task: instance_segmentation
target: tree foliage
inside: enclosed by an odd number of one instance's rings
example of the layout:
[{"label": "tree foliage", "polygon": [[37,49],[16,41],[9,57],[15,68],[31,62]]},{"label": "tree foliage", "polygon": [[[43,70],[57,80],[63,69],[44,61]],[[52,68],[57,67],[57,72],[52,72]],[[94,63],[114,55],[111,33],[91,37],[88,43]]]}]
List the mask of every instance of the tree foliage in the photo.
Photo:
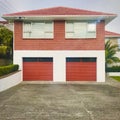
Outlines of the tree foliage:
[{"label": "tree foliage", "polygon": [[110,41],[107,41],[105,44],[105,62],[106,68],[107,70],[107,66],[110,64],[117,63],[115,62],[120,62],[120,59],[119,58],[115,56],[118,46],[119,45],[112,45]]},{"label": "tree foliage", "polygon": [[[2,56],[6,56],[10,57],[10,55],[12,55],[13,41],[13,32],[8,29],[5,27],[1,27],[0,30],[0,55]],[[6,54],[5,52],[6,50]]]}]

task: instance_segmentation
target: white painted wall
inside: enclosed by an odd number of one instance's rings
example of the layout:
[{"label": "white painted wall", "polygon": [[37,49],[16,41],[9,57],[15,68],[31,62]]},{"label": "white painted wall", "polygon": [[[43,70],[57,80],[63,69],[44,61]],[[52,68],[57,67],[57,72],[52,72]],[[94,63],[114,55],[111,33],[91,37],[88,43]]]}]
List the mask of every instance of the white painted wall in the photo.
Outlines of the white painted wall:
[{"label": "white painted wall", "polygon": [[97,51],[92,50],[88,51],[88,50],[83,51],[81,50],[75,51],[77,50],[66,51],[68,50],[63,51],[65,50],[55,50],[51,51],[47,50],[15,50],[14,53],[14,64],[19,64],[20,68],[20,70],[23,70],[23,57],[53,57],[53,81],[56,82],[66,82],[66,57],[96,57],[97,59],[97,82],[105,82],[105,54],[104,50],[95,50]]},{"label": "white painted wall", "polygon": [[108,72],[107,74],[110,76],[120,76],[120,72]]},{"label": "white painted wall", "polygon": [[21,71],[17,72],[6,77],[4,77],[0,78],[0,92],[8,89],[22,82],[21,75]]}]

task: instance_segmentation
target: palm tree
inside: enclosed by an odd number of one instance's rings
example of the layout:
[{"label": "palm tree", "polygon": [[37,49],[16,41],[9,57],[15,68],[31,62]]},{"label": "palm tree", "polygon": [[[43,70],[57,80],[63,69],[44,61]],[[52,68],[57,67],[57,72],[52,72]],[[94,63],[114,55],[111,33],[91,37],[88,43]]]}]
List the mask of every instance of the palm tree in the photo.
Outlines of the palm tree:
[{"label": "palm tree", "polygon": [[118,46],[119,45],[112,45],[110,41],[108,40],[105,44],[105,63],[106,71],[107,73],[107,69],[108,65],[112,64],[116,62],[120,62],[120,59],[119,58],[115,56]]}]

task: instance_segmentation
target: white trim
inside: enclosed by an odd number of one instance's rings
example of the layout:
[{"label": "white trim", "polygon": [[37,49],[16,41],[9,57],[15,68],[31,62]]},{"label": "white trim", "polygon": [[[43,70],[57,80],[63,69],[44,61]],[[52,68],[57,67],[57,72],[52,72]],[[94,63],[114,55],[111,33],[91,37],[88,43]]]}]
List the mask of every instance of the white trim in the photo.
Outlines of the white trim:
[{"label": "white trim", "polygon": [[110,15],[107,14],[105,15],[32,15],[28,16],[22,15],[17,15],[9,16],[11,15],[6,16],[4,15],[1,17],[7,20],[105,20],[105,22],[106,24],[113,20],[113,19],[117,17],[117,15],[115,14],[108,14]]},{"label": "white trim", "polygon": [[25,57],[53,57],[53,81],[56,82],[65,82],[66,80],[66,57],[96,57],[97,59],[97,82],[105,82],[105,54],[104,50],[89,50],[91,51],[87,50],[77,50],[73,51],[67,50],[69,51],[65,50],[61,51],[62,50],[51,51],[53,50],[48,51],[50,50],[26,50],[28,51],[24,50],[15,50],[14,53],[14,62],[15,64],[19,64],[20,66],[20,70],[24,69],[23,68],[23,67],[22,63],[23,65],[22,58]]}]

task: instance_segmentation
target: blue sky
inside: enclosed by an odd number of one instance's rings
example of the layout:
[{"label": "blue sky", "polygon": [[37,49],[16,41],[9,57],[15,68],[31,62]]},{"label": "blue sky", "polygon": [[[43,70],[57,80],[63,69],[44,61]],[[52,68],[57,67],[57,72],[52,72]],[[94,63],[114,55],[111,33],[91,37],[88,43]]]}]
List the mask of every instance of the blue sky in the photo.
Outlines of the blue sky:
[{"label": "blue sky", "polygon": [[[63,6],[77,8],[90,10],[94,11],[98,11],[112,13],[118,14],[118,17],[114,19],[111,23],[108,23],[110,24],[106,26],[106,30],[110,30],[111,31],[120,33],[120,0],[0,0],[0,16],[2,16],[2,14],[16,12],[28,10],[31,10],[45,8],[59,6]],[[2,20],[1,17],[0,20]]]}]

